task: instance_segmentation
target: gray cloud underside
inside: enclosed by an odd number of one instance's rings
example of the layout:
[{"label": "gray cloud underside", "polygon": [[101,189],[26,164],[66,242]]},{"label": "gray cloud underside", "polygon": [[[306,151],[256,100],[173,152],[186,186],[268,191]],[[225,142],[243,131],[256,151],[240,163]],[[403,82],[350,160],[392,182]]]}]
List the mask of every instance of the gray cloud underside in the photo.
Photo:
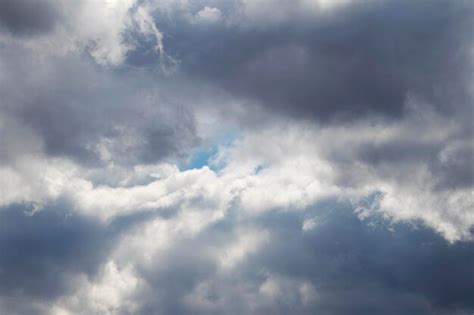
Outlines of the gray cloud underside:
[{"label": "gray cloud underside", "polygon": [[8,31],[15,35],[24,36],[29,36],[40,35],[43,33],[47,33],[53,29],[59,16],[53,2],[44,0],[39,1],[21,0],[2,0],[0,3],[0,28],[4,28]]},{"label": "gray cloud underside", "polygon": [[[444,113],[464,112],[466,107],[471,108],[472,51],[473,5],[468,1],[397,1],[355,2],[329,13],[297,12],[300,2],[278,1],[272,4],[274,12],[284,11],[287,15],[278,22],[272,22],[272,14],[262,14],[253,19],[233,15],[240,7],[240,2],[236,1],[222,5],[215,4],[228,18],[228,22],[202,26],[194,24],[178,10],[175,15],[170,16],[168,11],[157,13],[156,21],[165,36],[164,41],[169,54],[180,60],[182,69],[195,76],[209,80],[239,96],[254,99],[272,111],[279,111],[292,116],[310,118],[325,123],[333,119],[351,120],[360,117],[375,115],[396,119],[403,115],[407,96],[412,93]],[[129,61],[141,60],[146,63],[146,58],[136,58],[137,51]],[[265,3],[260,8],[265,12]]]},{"label": "gray cloud underside", "polygon": [[[19,54],[9,48],[3,48],[3,55],[8,62],[4,64],[5,78],[0,89],[3,96],[1,109],[6,118],[18,123],[22,129],[33,133],[46,155],[60,157],[66,157],[81,163],[92,165],[99,165],[109,158],[120,164],[152,163],[168,158],[181,156],[199,140],[195,134],[195,124],[193,115],[180,99],[173,98],[170,103],[160,90],[162,86],[151,83],[146,83],[147,79],[133,72],[125,75],[105,73],[87,62],[74,57],[41,60],[28,53]],[[108,152],[106,157],[102,156],[104,149]]]},{"label": "gray cloud underside", "polygon": [[16,205],[2,210],[1,215],[1,230],[0,245],[2,254],[0,261],[1,292],[2,296],[20,297],[29,298],[33,297],[44,300],[50,300],[68,290],[68,277],[75,273],[93,274],[97,267],[107,255],[107,232],[100,228],[98,224],[84,218],[68,215],[63,206],[53,207],[34,216],[28,213],[31,209],[22,205]]},{"label": "gray cloud underside", "polygon": [[[134,314],[311,314],[345,314],[470,314],[474,309],[473,280],[474,247],[472,243],[461,242],[451,245],[436,234],[421,225],[391,224],[376,216],[361,221],[347,205],[330,201],[310,207],[302,213],[294,214],[270,213],[252,221],[239,222],[232,216],[213,225],[192,239],[179,240],[161,256],[155,258],[159,268],[140,268],[139,275],[147,282],[147,287],[135,295],[140,307]],[[120,239],[120,235],[131,229],[135,225],[119,220],[107,227],[101,227],[81,217],[64,215],[64,209],[50,208],[32,217],[24,213],[29,207],[17,206],[2,210],[0,274],[2,297],[0,307],[8,307],[9,314],[38,314],[40,309],[34,302],[53,302],[65,294],[74,293],[71,276],[83,273],[94,279],[99,265],[105,261],[108,253]],[[238,269],[227,272],[220,271],[208,254],[212,248],[217,249],[234,238],[242,226],[267,230],[272,239],[258,251],[250,255]],[[291,286],[292,281],[307,280],[315,289],[314,299],[307,304],[297,288]],[[279,279],[282,292],[268,298],[262,297],[262,285],[270,279]],[[207,285],[201,294],[204,302],[193,307],[183,302],[185,297],[196,291],[203,283]],[[306,218],[315,218],[320,222],[317,228],[303,232],[300,227]],[[138,223],[148,216],[130,217],[125,221]],[[83,309],[77,309],[76,314],[85,314],[88,306],[82,303]],[[118,308],[113,314],[129,314],[126,310]],[[251,296],[260,296],[256,301]]]}]

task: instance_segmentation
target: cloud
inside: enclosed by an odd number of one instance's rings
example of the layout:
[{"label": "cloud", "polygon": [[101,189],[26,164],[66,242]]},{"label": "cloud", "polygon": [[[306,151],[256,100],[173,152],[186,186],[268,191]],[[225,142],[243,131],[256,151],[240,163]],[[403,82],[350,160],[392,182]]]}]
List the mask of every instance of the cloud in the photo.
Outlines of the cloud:
[{"label": "cloud", "polygon": [[[180,220],[176,217],[147,219],[115,239],[115,249],[95,272],[93,277],[75,279],[75,289],[64,293],[45,309],[47,314],[153,314],[158,312],[164,314],[206,314],[210,313],[235,314],[287,313],[304,314],[315,313],[340,314],[349,311],[362,314],[413,312],[420,314],[468,314],[474,307],[472,303],[472,283],[469,276],[474,257],[473,243],[465,242],[451,244],[435,233],[421,225],[393,224],[376,215],[361,221],[346,202],[328,201],[310,206],[303,212],[270,212],[251,220],[241,220],[236,216],[212,223],[199,232],[190,234],[187,230],[177,228]],[[309,231],[301,231],[301,223],[307,218],[317,218],[321,224]],[[244,254],[230,266],[223,254],[237,251]],[[92,253],[87,250],[85,260]],[[19,282],[16,286],[21,287],[25,283]]]},{"label": "cloud", "polygon": [[222,19],[222,15],[219,9],[217,8],[213,8],[206,6],[195,15],[195,21],[198,23],[215,23],[221,20]]},{"label": "cloud", "polygon": [[[280,130],[267,130],[238,139],[229,147],[223,147],[219,157],[226,161],[224,168],[215,172],[206,167],[184,171],[170,165],[143,165],[130,172],[127,167],[86,171],[81,167],[58,163],[45,168],[49,175],[33,172],[44,183],[37,188],[47,196],[38,198],[46,205],[57,199],[69,201],[72,214],[93,223],[99,234],[86,233],[96,242],[105,231],[116,231],[110,239],[113,250],[101,252],[91,278],[83,278],[89,271],[87,263],[70,271],[68,260],[57,262],[66,269],[65,279],[72,277],[70,293],[55,295],[49,308],[39,299],[40,306],[30,305],[33,309],[44,308],[46,313],[120,314],[187,313],[294,313],[301,314],[318,312],[339,314],[352,310],[362,313],[387,313],[414,312],[422,314],[463,314],[472,311],[469,275],[473,249],[469,238],[472,222],[466,210],[473,206],[450,204],[453,193],[469,201],[469,190],[455,190],[442,194],[433,187],[423,187],[424,183],[433,183],[425,169],[419,174],[408,168],[409,175],[397,175],[383,167],[374,169],[362,159],[345,170],[344,160],[334,158],[333,154],[351,142],[354,150],[368,142],[377,143],[400,137],[409,127],[430,125],[415,123],[414,125],[366,126],[312,128],[302,125]],[[50,213],[47,207],[26,218],[32,222],[41,222],[41,216]],[[115,176],[114,185],[97,182],[101,177],[109,178],[108,171]],[[423,141],[436,143],[440,135],[429,135]],[[57,237],[72,240],[67,231],[61,230]],[[74,244],[64,252],[75,258]],[[34,244],[32,233],[27,231],[27,244]],[[422,161],[416,158],[412,162],[415,170]],[[95,252],[86,250],[84,261]],[[6,213],[21,215],[17,208]],[[52,267],[39,270],[41,277]],[[40,254],[48,255],[48,251],[38,247]],[[446,285],[454,293],[446,295]],[[12,238],[8,236],[6,244],[12,244]],[[309,228],[307,222],[318,222]],[[445,283],[440,288],[432,283]],[[336,143],[329,135],[341,140]],[[347,150],[348,156],[357,157]]]},{"label": "cloud", "polygon": [[53,2],[47,0],[35,1],[21,0],[17,1],[13,0],[3,0],[0,4],[0,26],[15,35],[24,36],[31,36],[51,32],[54,28],[56,23],[59,18],[59,13]]},{"label": "cloud", "polygon": [[469,2],[407,1],[246,1],[133,0],[100,2],[0,2],[0,283],[0,313],[53,315],[84,314],[393,314],[462,315],[474,312],[472,273],[474,258],[473,147],[472,30],[474,8]]},{"label": "cloud", "polygon": [[2,301],[12,299],[40,301],[52,301],[58,296],[74,289],[73,281],[75,275],[82,273],[91,275],[95,273],[102,260],[108,255],[110,244],[108,235],[97,223],[77,215],[67,210],[67,205],[52,205],[33,215],[29,206],[19,204],[1,208],[0,212],[1,220],[0,246],[2,253],[0,260],[0,274],[1,282],[0,289]]},{"label": "cloud", "polygon": [[[163,36],[153,21],[149,11],[149,7],[140,2],[134,0],[118,1],[103,1],[98,3],[85,1],[73,3],[66,1],[58,1],[53,4],[50,0],[30,1],[14,1],[6,0],[1,2],[0,30],[7,30],[6,34],[0,33],[2,40],[19,46],[23,48],[33,49],[36,55],[63,55],[71,53],[87,53],[99,64],[103,66],[120,66],[130,52],[134,50],[140,41],[144,41],[153,46],[152,49],[156,56],[160,56],[169,63],[174,61],[166,55],[162,41]],[[127,37],[127,33],[134,33],[133,38]]]},{"label": "cloud", "polygon": [[225,19],[224,27],[200,29],[195,27],[184,18],[194,7],[188,7],[171,10],[174,20],[169,20],[169,11],[159,9],[155,14],[158,25],[169,37],[164,41],[169,53],[177,59],[182,70],[199,78],[206,79],[227,90],[237,97],[250,99],[273,111],[281,112],[285,115],[309,118],[325,123],[334,119],[349,120],[376,115],[391,119],[403,116],[408,94],[414,94],[435,108],[446,111],[456,106],[460,111],[468,105],[469,96],[466,92],[470,83],[469,74],[472,68],[472,42],[471,35],[473,6],[466,2],[446,3],[433,1],[411,2],[385,1],[344,4],[329,11],[308,8],[309,4],[303,1],[283,1],[271,2],[272,14],[267,14],[267,9],[270,5],[265,1],[237,1],[224,5],[221,10]]},{"label": "cloud", "polygon": [[[131,70],[128,76],[124,76],[102,72],[88,62],[75,57],[65,58],[50,57],[37,59],[30,54],[21,52],[14,56],[12,51],[6,50],[4,61],[9,60],[9,64],[4,64],[4,74],[1,79],[4,98],[0,110],[12,120],[11,124],[21,124],[20,130],[26,141],[39,141],[39,145],[48,156],[65,156],[77,161],[92,164],[98,164],[112,160],[118,163],[141,162],[152,163],[173,156],[180,156],[198,142],[193,114],[189,106],[179,104],[182,100],[175,97],[171,98],[159,92],[160,88],[151,81],[142,81],[139,74]],[[36,68],[35,73],[28,73],[31,68]],[[134,153],[124,156],[125,151]],[[178,104],[169,105],[170,101]],[[22,61],[24,57],[29,61]]]},{"label": "cloud", "polygon": [[[372,212],[384,214],[396,221],[420,220],[440,233],[450,241],[472,238],[471,229],[474,223],[469,211],[473,207],[471,187],[463,185],[464,177],[459,178],[460,185],[440,187],[446,180],[457,181],[453,176],[445,178],[438,173],[445,164],[442,153],[449,149],[451,141],[456,135],[456,125],[448,126],[437,134],[429,132],[439,123],[431,116],[422,115],[403,122],[369,126],[365,123],[319,128],[294,122],[276,127],[248,133],[233,144],[220,147],[210,161],[221,166],[214,171],[208,167],[181,171],[173,164],[139,165],[132,170],[127,164],[89,170],[85,167],[68,163],[29,160],[3,170],[16,181],[3,183],[3,189],[6,193],[4,202],[35,202],[40,205],[60,197],[71,201],[80,213],[91,215],[106,222],[119,216],[145,211],[165,211],[170,208],[177,209],[189,220],[195,220],[194,228],[200,229],[203,222],[224,216],[232,205],[237,205],[244,216],[252,216],[271,211],[299,211],[319,200],[335,197],[353,201],[362,217]],[[428,150],[406,152],[402,149],[387,150],[391,146],[398,147],[402,142],[404,147],[429,148]],[[14,188],[20,182],[27,183],[20,192]],[[413,133],[419,134],[418,139],[407,141]],[[375,148],[373,152],[367,148],[368,143]],[[378,196],[374,201],[368,198],[374,194]],[[359,203],[367,198],[372,201]]]}]

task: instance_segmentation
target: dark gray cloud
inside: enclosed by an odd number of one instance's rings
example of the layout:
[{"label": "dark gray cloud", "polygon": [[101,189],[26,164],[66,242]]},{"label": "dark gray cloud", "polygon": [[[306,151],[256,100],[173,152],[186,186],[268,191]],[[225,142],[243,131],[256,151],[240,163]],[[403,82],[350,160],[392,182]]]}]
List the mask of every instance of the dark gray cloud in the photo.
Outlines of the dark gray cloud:
[{"label": "dark gray cloud", "polygon": [[133,69],[124,69],[120,72],[109,72],[101,70],[85,57],[49,57],[39,60],[27,52],[4,47],[0,52],[5,62],[3,83],[1,89],[3,97],[0,109],[3,113],[31,132],[40,140],[44,151],[48,156],[66,157],[83,164],[100,165],[106,159],[121,164],[153,163],[167,159],[181,157],[199,141],[195,128],[194,116],[189,107],[175,94],[173,84],[165,83],[161,86],[169,86],[170,92],[156,83],[163,78],[144,75]]},{"label": "dark gray cloud", "polygon": [[16,204],[0,208],[0,310],[9,310],[9,314],[49,314],[45,305],[56,302],[59,298],[75,293],[78,288],[77,276],[85,276],[89,279],[94,279],[97,275],[100,267],[107,261],[122,235],[160,214],[161,213],[139,213],[129,216],[117,218],[108,224],[101,224],[92,218],[79,215],[72,210],[72,205],[65,201],[59,201],[54,204],[50,204],[45,208],[33,213],[34,206],[27,204]]},{"label": "dark gray cloud", "polygon": [[32,215],[32,207],[27,205],[14,205],[1,209],[0,214],[0,280],[0,294],[2,298],[39,301],[45,302],[50,301],[72,289],[71,279],[73,275],[84,274],[93,275],[98,267],[107,256],[111,245],[112,234],[108,232],[93,220],[78,216],[67,210],[67,205],[53,205]]},{"label": "dark gray cloud", "polygon": [[[227,3],[222,10],[229,17],[230,23],[205,26],[196,25],[189,18],[177,14],[170,17],[168,10],[163,14],[157,14],[156,22],[165,35],[164,43],[168,53],[178,59],[183,71],[199,78],[207,79],[241,97],[257,100],[270,110],[299,117],[314,118],[324,123],[333,118],[352,119],[364,116],[380,115],[391,118],[402,117],[408,93],[414,94],[439,109],[449,112],[463,110],[471,99],[468,92],[472,70],[472,59],[469,51],[472,44],[473,6],[470,1],[396,1],[356,2],[328,12],[297,15],[288,9],[286,19],[279,23],[271,24],[271,16],[259,16],[255,20],[229,12]],[[273,4],[276,11],[285,8],[286,1],[278,1]],[[238,2],[234,2],[234,10],[243,6]],[[292,3],[287,8],[298,7],[301,3]],[[195,13],[205,5],[190,11]]]},{"label": "dark gray cloud", "polygon": [[[315,314],[425,314],[429,315],[470,314],[474,311],[474,274],[472,268],[474,261],[474,244],[470,242],[449,243],[438,234],[418,223],[392,223],[375,214],[360,221],[351,205],[340,201],[329,200],[310,207],[302,212],[268,212],[258,217],[242,218],[235,206],[227,216],[193,237],[177,237],[167,249],[149,257],[149,263],[142,264],[134,257],[122,257],[126,263],[134,265],[138,275],[146,284],[131,297],[138,308],[133,314]],[[160,214],[144,213],[118,218],[107,225],[100,225],[94,220],[76,215],[67,210],[67,206],[57,204],[28,216],[31,206],[19,205],[1,209],[0,250],[0,308],[7,308],[11,314],[39,314],[46,303],[53,303],[62,296],[75,293],[73,277],[83,273],[93,280],[99,267],[111,256],[111,251],[131,232],[140,230],[142,226]],[[231,269],[222,269],[214,255],[236,247],[235,240],[253,230],[265,231],[268,238],[258,249],[247,254]],[[274,280],[277,284],[276,295],[269,297],[261,293],[266,282]],[[310,284],[315,292],[309,304],[301,290],[301,283]],[[311,229],[302,230],[303,222],[310,219],[317,223]],[[115,314],[130,314],[120,305],[114,309]],[[80,312],[87,310],[91,301],[83,300]],[[196,293],[199,297],[197,305],[188,302]]]},{"label": "dark gray cloud", "polygon": [[5,29],[14,35],[27,36],[35,35],[49,32],[53,30],[59,17],[59,13],[52,1],[46,0],[40,0],[36,1],[28,0],[0,0],[0,27]]},{"label": "dark gray cloud", "polygon": [[[385,220],[374,217],[362,222],[351,211],[339,209],[317,216],[321,222],[315,229],[303,234],[295,233],[300,223],[290,216],[270,216],[270,224],[274,226],[275,246],[263,251],[258,261],[276,272],[290,275],[294,277],[310,278],[321,294],[322,303],[318,308],[325,314],[337,314],[349,312],[356,314],[397,314],[401,313],[434,314],[471,313],[474,307],[472,302],[473,274],[466,262],[472,262],[474,258],[474,248],[472,243],[459,243],[453,246],[430,230],[418,225],[388,224]],[[397,303],[386,303],[389,301],[397,301]]]},{"label": "dark gray cloud", "polygon": [[[373,216],[362,221],[358,218],[349,205],[329,201],[310,208],[303,213],[268,213],[255,220],[246,220],[237,224],[232,215],[212,226],[195,238],[178,240],[175,245],[157,258],[157,264],[141,270],[142,275],[149,285],[148,289],[136,295],[141,306],[139,314],[315,314],[463,314],[470,314],[474,309],[474,274],[471,267],[474,262],[474,245],[468,241],[450,244],[440,236],[421,224],[392,224],[381,217]],[[270,233],[269,241],[257,251],[248,255],[239,267],[224,273],[209,256],[210,248],[219,248],[235,239],[242,227],[262,229]],[[260,295],[262,285],[270,278],[312,283],[317,294],[314,303],[304,304],[296,286],[273,299],[267,300]],[[207,307],[193,306],[185,303],[185,299],[205,283],[202,296]],[[301,231],[304,218],[314,218],[318,223],[314,229]]]}]

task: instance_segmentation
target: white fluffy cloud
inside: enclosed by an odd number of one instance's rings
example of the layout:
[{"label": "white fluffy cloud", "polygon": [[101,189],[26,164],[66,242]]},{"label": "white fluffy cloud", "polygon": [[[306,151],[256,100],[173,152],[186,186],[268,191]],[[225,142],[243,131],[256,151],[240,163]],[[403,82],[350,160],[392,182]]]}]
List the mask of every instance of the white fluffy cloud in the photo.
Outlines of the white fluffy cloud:
[{"label": "white fluffy cloud", "polygon": [[[72,201],[77,211],[100,219],[106,222],[117,217],[143,211],[163,211],[170,208],[176,209],[189,229],[200,229],[214,219],[224,217],[231,206],[237,206],[242,215],[251,217],[267,211],[289,211],[302,210],[314,203],[329,198],[343,198],[354,201],[361,216],[374,211],[383,213],[395,220],[421,220],[451,241],[469,238],[469,229],[474,223],[472,193],[470,188],[439,190],[436,186],[436,178],[427,160],[405,160],[403,168],[399,168],[397,159],[385,161],[377,165],[366,161],[356,153],[367,143],[379,145],[394,143],[416,130],[420,137],[412,140],[419,145],[437,145],[439,141],[449,138],[454,127],[448,125],[434,133],[426,133],[436,121],[436,116],[421,114],[412,120],[390,126],[357,124],[351,126],[315,128],[302,124],[287,124],[285,128],[274,128],[259,130],[244,134],[231,145],[222,147],[210,161],[211,165],[226,163],[221,170],[213,170],[208,167],[180,171],[177,166],[166,164],[154,166],[136,166],[132,169],[116,167],[88,172],[69,162],[57,160],[19,160],[17,170],[9,166],[1,170],[12,180],[2,182],[3,189],[2,204],[6,205],[13,202],[30,202],[41,204],[61,197]],[[107,172],[114,173],[117,180],[115,186],[94,183],[94,177],[107,177]],[[364,206],[358,201],[380,191],[379,198]],[[443,155],[435,158],[441,163],[447,159]],[[397,156],[404,153],[392,152]]]}]

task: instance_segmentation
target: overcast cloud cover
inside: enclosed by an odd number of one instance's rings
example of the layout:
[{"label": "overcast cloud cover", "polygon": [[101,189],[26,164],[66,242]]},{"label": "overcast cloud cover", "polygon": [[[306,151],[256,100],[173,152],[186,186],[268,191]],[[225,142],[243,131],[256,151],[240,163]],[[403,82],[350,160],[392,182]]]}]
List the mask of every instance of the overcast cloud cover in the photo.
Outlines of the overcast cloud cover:
[{"label": "overcast cloud cover", "polygon": [[183,314],[414,314],[474,314],[474,1],[348,0],[92,0],[0,0],[0,314],[22,315]]}]

